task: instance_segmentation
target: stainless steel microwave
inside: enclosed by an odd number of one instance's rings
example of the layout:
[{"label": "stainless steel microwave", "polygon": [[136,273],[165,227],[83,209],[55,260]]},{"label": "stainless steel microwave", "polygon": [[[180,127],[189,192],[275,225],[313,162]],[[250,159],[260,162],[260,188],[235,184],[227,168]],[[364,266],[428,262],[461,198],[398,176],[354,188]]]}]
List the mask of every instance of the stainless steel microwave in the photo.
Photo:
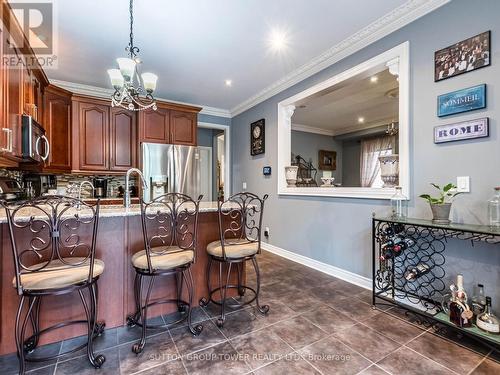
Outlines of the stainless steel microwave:
[{"label": "stainless steel microwave", "polygon": [[45,131],[42,126],[35,121],[31,116],[23,115],[22,118],[22,155],[25,162],[32,162],[39,163],[44,162],[49,158],[50,147],[48,139],[45,135]]}]

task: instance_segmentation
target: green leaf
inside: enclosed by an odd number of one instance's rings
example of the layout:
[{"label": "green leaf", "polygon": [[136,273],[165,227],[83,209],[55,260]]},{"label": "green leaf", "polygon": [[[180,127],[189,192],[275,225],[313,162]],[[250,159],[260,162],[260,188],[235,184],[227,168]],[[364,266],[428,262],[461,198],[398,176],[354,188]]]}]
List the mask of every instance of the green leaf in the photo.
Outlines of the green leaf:
[{"label": "green leaf", "polygon": [[457,196],[458,195],[463,194],[463,192],[457,192],[453,194],[452,193],[452,198]]},{"label": "green leaf", "polygon": [[438,185],[434,183],[431,183],[432,186],[439,190],[441,190],[441,187]]},{"label": "green leaf", "polygon": [[418,197],[425,199],[429,201],[431,200],[431,198],[429,194],[423,194]]},{"label": "green leaf", "polygon": [[447,184],[445,187],[444,185],[443,191],[446,192],[451,191],[449,190],[454,189],[457,187],[452,183]]},{"label": "green leaf", "polygon": [[430,200],[432,204],[440,204],[444,203],[444,199],[442,198],[436,199],[438,198],[431,198],[431,200]]}]

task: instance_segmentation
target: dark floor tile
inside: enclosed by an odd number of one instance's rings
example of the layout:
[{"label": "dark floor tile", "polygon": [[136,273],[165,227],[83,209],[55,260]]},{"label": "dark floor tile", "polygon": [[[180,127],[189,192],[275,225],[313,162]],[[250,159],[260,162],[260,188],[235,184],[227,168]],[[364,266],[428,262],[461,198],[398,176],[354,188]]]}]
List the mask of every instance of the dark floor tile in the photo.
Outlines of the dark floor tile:
[{"label": "dark floor tile", "polygon": [[300,316],[284,321],[280,322],[270,328],[274,332],[278,335],[294,349],[299,349],[316,341],[317,341],[326,336],[326,333],[306,319]]},{"label": "dark floor tile", "polygon": [[181,356],[183,356],[193,352],[205,349],[209,347],[220,343],[226,340],[224,336],[215,325],[212,321],[208,320],[203,323],[203,330],[200,335],[194,336],[184,327],[177,328],[170,331],[171,334]]},{"label": "dark floor tile", "polygon": [[500,362],[487,358],[478,366],[472,371],[471,375],[487,375],[500,374]]},{"label": "dark floor tile", "polygon": [[[415,325],[422,328],[426,328],[422,323],[421,319],[418,315],[411,313],[407,312],[409,311],[399,306],[394,306],[384,311],[386,311],[389,314],[397,317],[407,322],[408,323]],[[385,305],[377,305],[377,307],[381,307]]]},{"label": "dark floor tile", "polygon": [[168,332],[166,332],[147,339],[143,351],[139,354],[132,353],[132,345],[128,344],[120,345],[119,350],[120,369],[122,375],[130,374],[156,366],[179,358],[177,350]]},{"label": "dark floor tile", "polygon": [[[93,343],[94,347],[94,352],[98,354],[103,350],[116,346],[118,342],[117,328],[112,328],[104,331],[104,333],[94,339]],[[71,350],[87,342],[87,335],[81,336],[72,339],[64,340],[62,343],[61,353]],[[79,356],[86,355],[87,348],[85,347],[75,352],[66,355],[61,357],[60,361],[63,360]]]},{"label": "dark floor tile", "polygon": [[[266,325],[263,320],[257,318],[251,307],[240,311],[236,313],[231,314],[226,317],[223,327],[221,329],[222,333],[228,338],[231,338],[254,331]],[[214,324],[217,319],[213,319]]]},{"label": "dark floor tile", "polygon": [[357,351],[367,358],[374,362],[378,361],[396,349],[401,346],[398,343],[363,325],[359,324],[356,325],[333,334],[335,336],[353,349]]},{"label": "dark floor tile", "polygon": [[337,290],[352,297],[360,294],[367,291],[367,289],[340,279],[338,279],[333,282],[334,283]]},{"label": "dark floor tile", "polygon": [[301,313],[308,311],[316,307],[320,301],[307,290],[297,290],[299,291],[289,292],[282,295],[279,300],[282,302],[287,304],[290,308],[296,312]]},{"label": "dark floor tile", "polygon": [[305,359],[317,368],[324,374],[355,374],[369,366],[370,362],[358,353],[357,353],[335,338],[330,336],[304,348],[299,351],[299,354]]},{"label": "dark floor tile", "polygon": [[[1,374],[17,374],[19,370],[19,360],[16,354],[7,354],[9,355],[0,356],[0,364]],[[34,351],[30,356],[34,358],[35,357],[40,357],[53,356],[59,354],[61,346],[60,342],[56,343],[41,346]],[[27,371],[38,369],[43,367],[47,367],[56,363],[57,361],[56,359],[48,361],[40,362],[27,362],[26,367]]]},{"label": "dark floor tile", "polygon": [[236,337],[230,341],[233,346],[238,352],[238,353],[243,355],[246,361],[250,366],[253,369],[263,366],[271,362],[281,359],[294,350],[275,333],[265,329],[263,329],[249,334]]},{"label": "dark floor tile", "polygon": [[0,356],[0,368],[2,371],[2,375],[3,373],[8,374],[15,374],[18,372],[19,368],[19,362],[18,357],[14,354],[10,354],[6,355]]},{"label": "dark floor tile", "polygon": [[381,312],[379,310],[375,309],[370,305],[359,300],[355,298],[350,298],[343,303],[339,304],[332,305],[335,309],[347,315],[353,319],[359,321],[363,321],[373,317]]},{"label": "dark floor tile", "polygon": [[[142,327],[137,325],[133,327],[124,326],[117,328],[117,334],[118,344],[122,344],[131,342],[136,341],[141,337],[142,333]],[[147,329],[147,336],[151,336],[167,331],[168,329],[166,326],[154,329]],[[157,324],[164,324],[162,317],[158,316],[150,319],[148,319],[148,323],[156,325]]]},{"label": "dark floor tile", "polygon": [[[401,347],[400,349],[392,353],[388,356],[376,364],[391,374],[397,374],[420,375],[424,374],[443,375],[452,375],[453,372],[428,358],[424,357],[405,347]],[[457,362],[461,360],[456,357]]]},{"label": "dark floor tile", "polygon": [[100,369],[96,370],[90,363],[86,357],[77,357],[57,364],[55,375],[97,375],[95,374],[104,375],[121,375],[120,369],[118,349],[117,347],[103,351],[101,354],[105,356],[106,360]]},{"label": "dark floor tile", "polygon": [[459,346],[451,342],[430,333],[426,333],[412,341],[407,345],[419,353],[445,366],[458,373],[467,373],[477,366],[478,364],[484,357],[465,348]]},{"label": "dark floor tile", "polygon": [[302,314],[301,316],[305,318],[328,333],[332,333],[339,330],[355,325],[357,322],[350,318],[346,315],[326,305],[322,305],[318,307],[318,308]]},{"label": "dark floor tile", "polygon": [[171,361],[153,368],[143,371],[138,374],[143,375],[188,375],[185,369],[181,359]]},{"label": "dark floor tile", "polygon": [[254,304],[252,305],[254,308],[254,313],[258,319],[262,321],[261,326],[269,325],[294,317],[300,314],[293,310],[286,304],[280,301],[276,300],[268,300],[263,302],[269,306],[269,312],[264,315],[259,312]]},{"label": "dark floor tile", "polygon": [[364,290],[364,291],[354,296],[356,298],[362,301],[371,305],[372,303],[372,291],[370,290]]},{"label": "dark floor tile", "polygon": [[[174,312],[163,316],[164,323],[168,325],[170,329],[186,326],[188,325],[187,317],[187,313]],[[210,318],[202,307],[196,307],[192,309],[191,316],[192,324],[200,323]],[[171,324],[176,321],[181,319],[181,318],[185,319],[174,325]]]},{"label": "dark floor tile", "polygon": [[243,356],[239,355],[229,342],[227,341],[199,352],[189,354],[183,358],[184,363],[187,370],[190,375],[204,374],[223,374],[227,375],[232,374],[247,374],[251,369],[245,362]]},{"label": "dark floor tile", "polygon": [[256,375],[291,375],[289,374],[298,375],[319,375],[320,373],[306,361],[296,354],[290,355],[280,360],[274,362],[264,367],[260,368],[253,373]]},{"label": "dark floor tile", "polygon": [[55,370],[56,365],[49,365],[51,366],[41,368],[34,370],[26,372],[27,375],[53,375]]},{"label": "dark floor tile", "polygon": [[[278,300],[286,302],[286,296],[294,293],[298,293],[299,291],[292,283],[288,282],[277,282],[262,286],[261,288],[259,297],[262,302],[266,303],[266,300]],[[289,299],[288,302],[292,302]]]},{"label": "dark floor tile", "polygon": [[383,312],[363,322],[363,324],[381,333],[395,341],[403,344],[413,339],[424,332],[422,329],[417,327],[386,313]]},{"label": "dark floor tile", "polygon": [[436,327],[443,327],[444,329],[431,330],[432,332],[439,336],[447,339],[476,352],[480,354],[486,355],[490,352],[490,348],[478,341],[468,336],[464,335],[459,331],[447,326],[439,325]]},{"label": "dark floor tile", "polygon": [[[231,297],[226,300],[225,310],[225,314],[227,315],[236,312],[240,311],[242,309],[241,305],[236,299]],[[221,313],[221,306],[218,305],[214,303],[210,302],[207,306],[203,308],[207,315],[211,318],[219,317]]]},{"label": "dark floor tile", "polygon": [[379,367],[375,366],[377,365],[373,365],[371,366],[359,373],[359,375],[387,375],[390,373],[388,373]]},{"label": "dark floor tile", "polygon": [[310,288],[310,292],[321,302],[329,305],[335,307],[339,305],[348,303],[352,298],[346,294],[338,290],[333,282],[332,282],[316,287]]}]

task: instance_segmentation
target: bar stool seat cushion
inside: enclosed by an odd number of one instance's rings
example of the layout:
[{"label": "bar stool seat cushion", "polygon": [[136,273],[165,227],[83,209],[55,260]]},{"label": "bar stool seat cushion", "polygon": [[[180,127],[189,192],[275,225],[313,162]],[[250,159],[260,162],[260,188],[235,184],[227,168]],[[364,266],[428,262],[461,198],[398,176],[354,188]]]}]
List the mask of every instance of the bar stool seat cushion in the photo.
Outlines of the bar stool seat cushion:
[{"label": "bar stool seat cushion", "polygon": [[[25,290],[46,290],[63,288],[79,284],[86,281],[90,272],[90,259],[85,260],[83,257],[68,257],[63,260],[70,265],[66,264],[59,259],[51,260],[48,265],[39,271],[27,273],[21,273],[20,278],[21,287]],[[97,277],[103,273],[105,265],[104,262],[98,259],[94,259],[93,278]],[[28,268],[35,271],[47,262],[41,262]],[[12,286],[16,287],[16,278],[14,277]],[[71,265],[76,264],[83,262],[81,265]]]},{"label": "bar stool seat cushion", "polygon": [[[226,239],[224,246],[224,252],[226,257],[232,259],[243,258],[249,256],[255,255],[259,250],[258,246],[258,242],[251,242],[246,239]],[[223,257],[223,253],[222,248],[221,241],[215,241],[207,244],[207,252],[211,255],[217,257]]]},{"label": "bar stool seat cushion", "polygon": [[[194,251],[190,250],[184,250],[176,246],[161,246],[151,248],[151,264],[153,269],[158,270],[168,270],[185,265],[192,262],[194,258]],[[135,268],[148,270],[148,264],[146,251],[142,250],[134,254],[132,258],[132,263]]]}]

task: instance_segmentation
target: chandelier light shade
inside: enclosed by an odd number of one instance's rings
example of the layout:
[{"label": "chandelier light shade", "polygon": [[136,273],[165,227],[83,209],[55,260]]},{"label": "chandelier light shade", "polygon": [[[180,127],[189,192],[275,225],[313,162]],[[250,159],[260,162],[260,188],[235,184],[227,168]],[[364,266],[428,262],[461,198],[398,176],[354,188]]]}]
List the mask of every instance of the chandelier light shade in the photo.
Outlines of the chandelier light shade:
[{"label": "chandelier light shade", "polygon": [[119,69],[109,69],[107,72],[112,85],[115,90],[111,97],[113,106],[121,107],[133,111],[137,111],[149,109],[157,110],[157,106],[154,98],[153,93],[156,88],[158,77],[152,73],[144,73],[139,76],[138,65],[142,63],[137,56],[140,51],[138,47],[134,45],[133,34],[133,0],[130,0],[130,36],[129,43],[125,50],[128,52],[128,57],[116,58]]}]

